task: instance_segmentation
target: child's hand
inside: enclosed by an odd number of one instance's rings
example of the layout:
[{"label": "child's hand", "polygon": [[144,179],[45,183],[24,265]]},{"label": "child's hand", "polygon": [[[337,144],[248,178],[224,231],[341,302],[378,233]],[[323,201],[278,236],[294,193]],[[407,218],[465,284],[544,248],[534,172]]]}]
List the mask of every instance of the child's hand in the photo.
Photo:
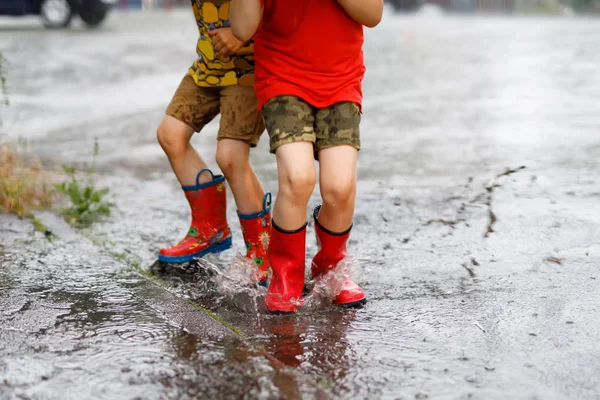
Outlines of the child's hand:
[{"label": "child's hand", "polygon": [[219,28],[208,32],[213,39],[213,46],[215,53],[218,57],[228,57],[238,52],[245,44],[234,37],[232,33],[231,28]]}]

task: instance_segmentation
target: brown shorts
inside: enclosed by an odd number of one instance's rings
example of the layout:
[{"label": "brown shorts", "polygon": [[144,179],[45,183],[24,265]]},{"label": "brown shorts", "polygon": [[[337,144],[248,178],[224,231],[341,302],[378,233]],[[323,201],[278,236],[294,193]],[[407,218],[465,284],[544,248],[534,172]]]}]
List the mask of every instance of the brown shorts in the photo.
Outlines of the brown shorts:
[{"label": "brown shorts", "polygon": [[220,113],[221,119],[217,140],[226,139],[237,139],[249,143],[252,147],[256,146],[264,129],[263,115],[257,110],[258,106],[253,86],[201,87],[196,85],[191,75],[185,75],[166,110],[167,114],[188,125],[198,132]]},{"label": "brown shorts", "polygon": [[273,154],[279,146],[289,143],[305,141],[314,143],[315,155],[321,150],[332,146],[349,145],[360,151],[360,129],[361,113],[358,105],[351,102],[341,102],[322,109],[316,108],[296,96],[277,96],[268,101],[263,108],[263,113],[266,126],[270,139],[270,149]]}]

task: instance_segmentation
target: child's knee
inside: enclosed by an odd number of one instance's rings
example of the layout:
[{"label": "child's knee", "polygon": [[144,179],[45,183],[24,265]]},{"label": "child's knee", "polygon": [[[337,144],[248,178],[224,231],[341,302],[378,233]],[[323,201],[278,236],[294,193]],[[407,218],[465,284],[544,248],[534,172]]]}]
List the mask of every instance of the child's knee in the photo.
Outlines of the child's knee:
[{"label": "child's knee", "polygon": [[289,196],[291,200],[301,202],[307,202],[311,195],[314,189],[316,181],[316,174],[314,168],[296,169],[285,172],[280,178],[280,191]]},{"label": "child's knee", "polygon": [[177,129],[171,124],[163,122],[159,126],[157,130],[157,139],[160,145],[168,155],[176,155],[184,152],[189,141],[189,137],[188,133]]},{"label": "child's knee", "polygon": [[170,155],[179,153],[184,151],[187,144],[182,135],[177,135],[177,133],[168,127],[161,123],[157,130],[157,139],[160,145],[166,153]]},{"label": "child's knee", "polygon": [[240,157],[236,158],[234,153],[228,149],[218,148],[216,154],[215,159],[219,167],[223,173],[227,176],[231,175],[241,163],[239,158]]},{"label": "child's knee", "polygon": [[340,207],[350,206],[354,204],[356,189],[356,181],[351,179],[343,180],[339,180],[332,180],[328,182],[321,182],[321,194],[324,205]]},{"label": "child's knee", "polygon": [[225,140],[219,141],[215,157],[217,164],[225,176],[229,176],[239,171],[250,169],[248,149],[249,145],[241,141],[227,139]]}]

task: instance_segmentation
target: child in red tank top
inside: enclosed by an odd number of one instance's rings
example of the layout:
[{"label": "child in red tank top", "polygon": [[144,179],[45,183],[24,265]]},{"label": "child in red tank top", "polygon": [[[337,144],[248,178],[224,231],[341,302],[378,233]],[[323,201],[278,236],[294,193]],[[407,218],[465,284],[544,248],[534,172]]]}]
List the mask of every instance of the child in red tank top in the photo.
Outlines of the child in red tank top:
[{"label": "child in red tank top", "polygon": [[[306,208],[316,182],[315,157],[319,162],[320,190],[323,202],[313,213],[319,250],[312,260],[311,273],[316,280],[340,267],[340,261],[347,256],[346,245],[352,226],[355,199],[357,154],[360,147],[360,125],[362,102],[361,82],[365,72],[363,57],[363,26],[374,27],[381,21],[384,0],[232,0],[230,8],[231,27],[235,36],[244,43],[254,37],[255,61],[255,90],[270,138],[271,152],[276,154],[279,179],[279,192],[274,206],[269,256],[273,273],[266,299],[267,308],[274,312],[294,312],[302,303],[301,297],[304,284],[306,233]],[[366,300],[365,292],[348,277],[338,289],[334,302],[347,306],[363,305]]]},{"label": "child in red tank top", "polygon": [[262,22],[258,29],[255,40],[255,57],[260,60],[256,63],[255,78],[255,87],[260,109],[273,97],[284,95],[293,95],[301,98],[314,107],[323,108],[342,101],[349,101],[360,105],[362,101],[362,92],[361,83],[365,70],[362,47],[363,43],[363,26],[350,18],[336,1],[309,0],[291,1],[265,0]]}]

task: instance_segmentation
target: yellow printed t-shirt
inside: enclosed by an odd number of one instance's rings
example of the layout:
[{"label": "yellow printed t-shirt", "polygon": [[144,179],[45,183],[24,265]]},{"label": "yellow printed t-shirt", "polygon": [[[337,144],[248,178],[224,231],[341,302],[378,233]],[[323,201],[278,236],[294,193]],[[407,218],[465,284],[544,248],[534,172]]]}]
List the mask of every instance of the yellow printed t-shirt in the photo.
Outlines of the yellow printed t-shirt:
[{"label": "yellow printed t-shirt", "polygon": [[230,0],[192,0],[192,6],[199,30],[199,38],[197,44],[197,53],[199,57],[190,68],[189,72],[198,86],[215,86],[254,85],[254,45],[252,40],[239,50],[234,56],[222,58],[216,57],[211,37],[208,32],[214,29],[230,27],[229,16]]}]

